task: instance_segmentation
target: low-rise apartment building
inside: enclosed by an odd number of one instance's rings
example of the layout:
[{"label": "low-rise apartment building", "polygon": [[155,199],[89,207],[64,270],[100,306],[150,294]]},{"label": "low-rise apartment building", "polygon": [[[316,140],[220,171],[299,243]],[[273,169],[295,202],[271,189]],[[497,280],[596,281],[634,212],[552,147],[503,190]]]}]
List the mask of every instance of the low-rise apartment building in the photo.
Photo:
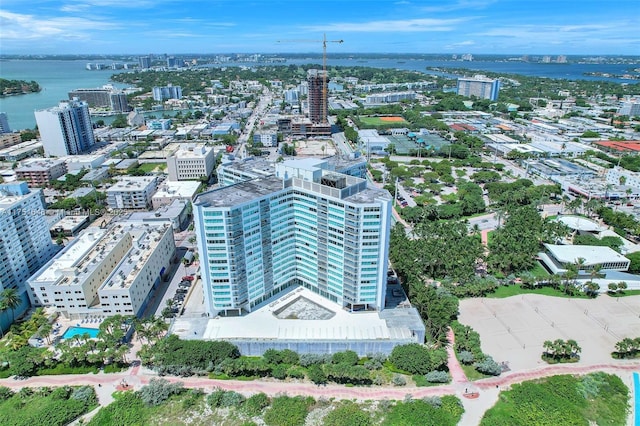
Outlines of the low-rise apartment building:
[{"label": "low-rise apartment building", "polygon": [[66,318],[79,319],[91,316],[134,315],[141,315],[144,311],[170,265],[175,253],[175,243],[171,226],[167,223],[149,224],[119,222],[109,229],[89,228],[31,277],[27,283],[32,306],[50,306]]},{"label": "low-rise apartment building", "polygon": [[208,177],[212,173],[215,162],[215,156],[213,147],[207,146],[200,144],[190,144],[174,152],[173,156],[167,158],[168,180],[172,181],[187,180],[197,180],[204,176]]},{"label": "low-rise apartment building", "polygon": [[42,187],[46,186],[52,181],[66,174],[67,172],[67,167],[65,161],[60,159],[37,159],[29,161],[25,161],[22,166],[15,169],[17,180],[26,181],[30,187]]},{"label": "low-rise apartment building", "polygon": [[157,184],[157,179],[153,176],[144,176],[134,177],[128,176],[120,179],[113,185],[106,190],[107,200],[108,207],[112,209],[149,209],[152,205],[152,197],[156,190]]}]

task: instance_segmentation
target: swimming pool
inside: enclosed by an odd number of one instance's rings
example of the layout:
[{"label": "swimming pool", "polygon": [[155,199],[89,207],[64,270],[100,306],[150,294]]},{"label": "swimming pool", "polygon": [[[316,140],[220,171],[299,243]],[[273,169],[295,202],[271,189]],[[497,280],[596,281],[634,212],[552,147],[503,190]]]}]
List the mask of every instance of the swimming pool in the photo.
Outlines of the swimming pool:
[{"label": "swimming pool", "polygon": [[634,394],[635,398],[634,411],[635,416],[634,423],[635,426],[640,426],[640,411],[639,413],[640,407],[640,378],[638,372],[633,372],[634,390]]},{"label": "swimming pool", "polygon": [[88,334],[92,338],[96,338],[99,332],[99,329],[92,328],[72,326],[67,329],[62,336],[62,339],[68,339],[78,335]]}]

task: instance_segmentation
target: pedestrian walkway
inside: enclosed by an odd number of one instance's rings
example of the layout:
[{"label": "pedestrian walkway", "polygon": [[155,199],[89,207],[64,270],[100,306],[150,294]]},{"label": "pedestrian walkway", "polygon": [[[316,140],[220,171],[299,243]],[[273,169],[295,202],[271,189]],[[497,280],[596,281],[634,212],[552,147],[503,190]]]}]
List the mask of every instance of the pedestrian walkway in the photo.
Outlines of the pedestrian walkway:
[{"label": "pedestrian walkway", "polygon": [[453,383],[467,383],[468,381],[467,377],[458,360],[455,353],[455,335],[452,329],[450,327],[447,333],[447,337],[449,344],[447,347],[448,360],[447,363],[452,379]]}]

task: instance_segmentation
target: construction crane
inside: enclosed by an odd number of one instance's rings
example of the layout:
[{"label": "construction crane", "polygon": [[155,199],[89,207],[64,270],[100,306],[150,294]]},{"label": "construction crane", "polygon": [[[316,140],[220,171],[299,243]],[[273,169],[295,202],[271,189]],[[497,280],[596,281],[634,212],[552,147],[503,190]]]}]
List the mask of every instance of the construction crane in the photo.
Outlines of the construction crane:
[{"label": "construction crane", "polygon": [[337,40],[327,40],[325,32],[322,40],[310,39],[295,39],[279,40],[278,43],[322,43],[323,49],[323,60],[322,67],[323,72],[322,75],[323,80],[322,95],[322,123],[327,125],[327,84],[326,57],[327,43],[344,43],[344,40],[341,39]]}]

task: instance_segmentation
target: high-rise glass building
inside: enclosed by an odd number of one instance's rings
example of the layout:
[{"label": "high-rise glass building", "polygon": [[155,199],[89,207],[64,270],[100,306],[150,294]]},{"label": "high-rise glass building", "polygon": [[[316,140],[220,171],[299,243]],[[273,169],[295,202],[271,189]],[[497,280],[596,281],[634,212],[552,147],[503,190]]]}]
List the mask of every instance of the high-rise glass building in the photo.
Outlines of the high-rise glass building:
[{"label": "high-rise glass building", "polygon": [[259,304],[291,285],[301,285],[349,309],[384,309],[392,197],[387,191],[368,187],[366,180],[329,170],[327,160],[303,159],[277,163],[275,175],[253,179],[203,193],[194,200],[194,216],[200,257],[206,308],[210,315],[240,314],[250,312]]},{"label": "high-rise glass building", "polygon": [[0,313],[0,327],[6,328],[14,316],[19,316],[28,306],[25,284],[26,280],[55,255],[59,247],[53,244],[50,236],[48,223],[45,214],[45,207],[44,200],[41,190],[30,190],[26,182],[14,182],[0,185],[0,291],[9,288],[16,288],[24,303],[17,308],[13,315]]},{"label": "high-rise glass building", "polygon": [[459,77],[457,83],[457,94],[468,97],[475,96],[480,99],[488,99],[494,101],[498,100],[500,85],[500,81],[497,79],[490,79],[483,75],[476,75],[473,77]]},{"label": "high-rise glass building", "polygon": [[60,102],[57,107],[35,111],[35,117],[40,133],[45,154],[56,157],[81,154],[89,150],[95,143],[94,133],[87,103],[75,99],[73,100]]}]

